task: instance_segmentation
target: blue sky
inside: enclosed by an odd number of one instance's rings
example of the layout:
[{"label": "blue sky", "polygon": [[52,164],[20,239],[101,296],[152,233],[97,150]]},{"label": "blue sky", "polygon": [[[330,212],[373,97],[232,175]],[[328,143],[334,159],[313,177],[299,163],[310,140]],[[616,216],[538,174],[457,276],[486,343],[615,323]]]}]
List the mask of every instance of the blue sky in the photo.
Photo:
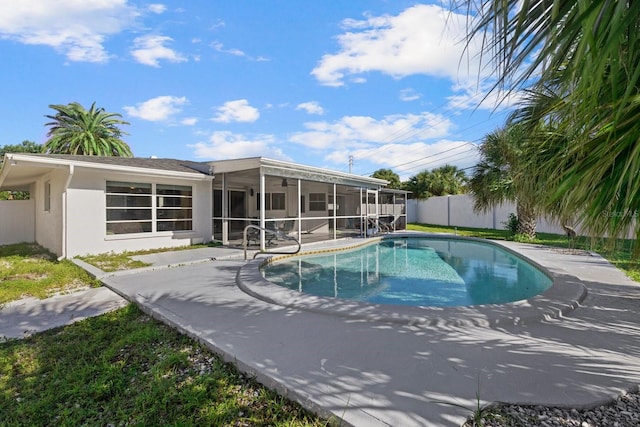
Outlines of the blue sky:
[{"label": "blue sky", "polygon": [[0,107],[1,145],[16,144],[28,139],[42,144],[46,139],[46,115],[55,113],[47,105],[79,102],[87,108],[94,102],[109,112],[119,113],[131,124],[121,128],[130,134],[124,137],[137,157],[166,157],[194,160],[211,160],[259,156],[302,163],[366,176],[381,168],[390,168],[405,179],[419,172],[450,163],[466,169],[477,162],[476,146],[483,136],[502,125],[508,110],[504,105],[496,107],[495,94],[484,98],[492,80],[478,64],[478,45],[472,42],[464,54],[465,16],[451,12],[440,3],[397,0],[264,0],[206,0],[147,2],[130,0],[0,0],[0,86],[3,92]]}]

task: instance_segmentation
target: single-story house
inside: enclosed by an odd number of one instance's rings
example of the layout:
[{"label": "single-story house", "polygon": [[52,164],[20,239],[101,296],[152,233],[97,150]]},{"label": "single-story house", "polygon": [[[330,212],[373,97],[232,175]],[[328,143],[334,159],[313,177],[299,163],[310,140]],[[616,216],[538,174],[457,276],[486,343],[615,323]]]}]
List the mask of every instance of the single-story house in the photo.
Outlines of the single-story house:
[{"label": "single-story house", "polygon": [[[268,230],[278,229],[303,242],[357,235],[364,236],[381,229],[403,229],[406,225],[406,191],[384,189],[388,181],[260,157],[204,162],[185,161],[174,159],[108,157],[92,156],[7,153],[0,171],[0,190],[29,191],[32,199],[17,209],[5,210],[0,204],[0,227],[13,228],[12,240],[35,241],[63,258],[89,254],[181,246],[217,240],[225,245],[242,244],[245,230],[257,230],[256,243],[263,250],[274,237]],[[26,221],[26,232],[16,232],[18,220]],[[0,244],[13,243],[4,241],[0,229]]]}]

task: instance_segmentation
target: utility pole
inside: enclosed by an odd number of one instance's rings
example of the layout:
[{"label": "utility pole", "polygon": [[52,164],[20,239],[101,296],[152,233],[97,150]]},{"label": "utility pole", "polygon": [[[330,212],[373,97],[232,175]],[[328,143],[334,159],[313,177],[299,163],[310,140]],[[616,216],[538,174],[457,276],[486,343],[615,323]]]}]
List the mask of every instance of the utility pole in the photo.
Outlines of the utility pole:
[{"label": "utility pole", "polygon": [[349,171],[350,175],[352,173],[353,159],[353,155],[349,155]]}]

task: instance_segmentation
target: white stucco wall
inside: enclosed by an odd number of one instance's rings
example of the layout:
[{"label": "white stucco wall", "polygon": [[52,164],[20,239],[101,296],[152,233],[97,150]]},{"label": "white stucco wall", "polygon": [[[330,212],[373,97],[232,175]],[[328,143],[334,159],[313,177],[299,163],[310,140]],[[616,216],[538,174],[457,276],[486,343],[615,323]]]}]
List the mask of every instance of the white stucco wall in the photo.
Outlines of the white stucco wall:
[{"label": "white stucco wall", "polygon": [[[157,178],[150,176],[136,176],[112,173],[108,174],[98,173],[77,167],[68,189],[67,206],[67,258],[79,255],[137,250],[183,246],[198,242],[207,242],[211,240],[212,230],[211,217],[212,195],[210,181],[163,178]],[[123,181],[127,182],[184,185],[191,185],[193,189],[193,231],[106,235],[106,181]]]},{"label": "white stucco wall", "polygon": [[[62,207],[63,191],[68,175],[68,168],[59,168],[39,178],[32,187],[33,190],[31,194],[35,201],[35,241],[59,256],[62,254],[63,243],[62,236],[62,217],[63,211]],[[45,211],[45,186],[48,181],[50,184],[50,207],[49,211]]]},{"label": "white stucco wall", "polygon": [[0,245],[4,245],[25,242],[35,242],[35,201],[33,198],[28,200],[4,200],[0,201]]}]

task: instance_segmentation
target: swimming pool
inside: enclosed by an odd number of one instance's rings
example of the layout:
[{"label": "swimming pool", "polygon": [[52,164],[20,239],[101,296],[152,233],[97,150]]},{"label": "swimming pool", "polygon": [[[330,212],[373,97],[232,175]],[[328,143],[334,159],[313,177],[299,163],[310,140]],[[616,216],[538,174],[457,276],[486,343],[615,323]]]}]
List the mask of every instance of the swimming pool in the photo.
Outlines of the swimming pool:
[{"label": "swimming pool", "polygon": [[551,278],[527,261],[495,245],[479,241],[450,238],[410,237],[386,239],[350,250],[277,260],[262,267],[262,274],[268,281],[299,293],[379,304],[437,307],[470,306],[489,304],[501,304],[528,299],[547,290],[552,284]]}]

